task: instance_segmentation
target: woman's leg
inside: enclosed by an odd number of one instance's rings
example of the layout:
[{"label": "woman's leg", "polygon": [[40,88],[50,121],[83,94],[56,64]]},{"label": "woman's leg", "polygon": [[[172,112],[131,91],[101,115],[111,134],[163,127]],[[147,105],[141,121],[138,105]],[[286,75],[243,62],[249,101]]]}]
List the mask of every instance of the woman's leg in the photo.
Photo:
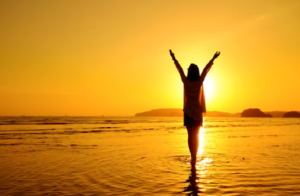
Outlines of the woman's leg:
[{"label": "woman's leg", "polygon": [[188,134],[188,141],[189,149],[191,154],[192,160],[192,164],[195,164],[196,162],[196,158],[198,150],[199,144],[199,128],[201,127],[193,126],[187,126]]},{"label": "woman's leg", "polygon": [[189,149],[191,156],[193,153],[193,142],[192,137],[193,127],[189,126],[186,126],[188,133],[188,143]]}]

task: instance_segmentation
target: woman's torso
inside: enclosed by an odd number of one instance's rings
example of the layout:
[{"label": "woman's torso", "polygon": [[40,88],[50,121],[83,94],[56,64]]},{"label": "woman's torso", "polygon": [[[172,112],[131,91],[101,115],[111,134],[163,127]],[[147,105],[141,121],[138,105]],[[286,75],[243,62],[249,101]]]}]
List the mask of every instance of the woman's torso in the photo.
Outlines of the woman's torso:
[{"label": "woman's torso", "polygon": [[201,120],[205,111],[205,101],[202,84],[200,81],[189,81],[187,78],[184,82],[184,112],[192,118],[196,120]]}]

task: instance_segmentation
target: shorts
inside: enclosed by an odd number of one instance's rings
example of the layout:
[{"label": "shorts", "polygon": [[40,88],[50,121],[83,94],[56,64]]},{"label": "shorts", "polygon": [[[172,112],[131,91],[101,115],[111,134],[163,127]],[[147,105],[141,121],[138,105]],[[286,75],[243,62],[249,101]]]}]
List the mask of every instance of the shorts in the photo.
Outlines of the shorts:
[{"label": "shorts", "polygon": [[203,118],[200,120],[195,120],[189,116],[185,113],[184,114],[184,126],[203,126]]}]

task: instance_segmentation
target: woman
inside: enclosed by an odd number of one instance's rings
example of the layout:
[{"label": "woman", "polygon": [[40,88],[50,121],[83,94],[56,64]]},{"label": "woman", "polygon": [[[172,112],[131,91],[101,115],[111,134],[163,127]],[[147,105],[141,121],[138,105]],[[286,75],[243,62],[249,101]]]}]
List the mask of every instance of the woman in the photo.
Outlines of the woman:
[{"label": "woman", "polygon": [[188,133],[188,142],[189,148],[191,155],[191,162],[194,167],[196,163],[196,158],[199,145],[199,138],[198,138],[200,126],[204,125],[203,124],[203,117],[206,112],[205,99],[203,87],[203,82],[207,74],[211,68],[215,59],[220,55],[220,52],[216,52],[212,59],[209,62],[203,70],[201,76],[200,74],[198,66],[194,64],[191,64],[188,69],[187,78],[185,75],[182,68],[179,63],[176,59],[174,54],[170,49],[170,54],[180,74],[182,81],[184,85],[184,126],[186,126]]}]

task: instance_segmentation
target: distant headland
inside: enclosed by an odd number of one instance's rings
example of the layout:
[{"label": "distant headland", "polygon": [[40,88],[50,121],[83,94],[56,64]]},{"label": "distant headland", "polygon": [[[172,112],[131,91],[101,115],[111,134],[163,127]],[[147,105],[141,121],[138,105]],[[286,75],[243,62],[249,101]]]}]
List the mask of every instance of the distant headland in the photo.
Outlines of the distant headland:
[{"label": "distant headland", "polygon": [[261,111],[260,109],[255,108],[251,109],[253,108],[249,109],[244,110],[241,114],[241,117],[274,117],[270,114],[267,114]]},{"label": "distant headland", "polygon": [[[168,109],[156,109],[148,111],[135,114],[135,116],[160,117],[182,117],[183,115],[183,110],[181,109],[174,108],[170,108]],[[206,117],[239,117],[242,115],[239,113],[233,114],[224,112],[214,111],[209,111],[206,113]]]},{"label": "distant headland", "polygon": [[300,118],[300,113],[296,112],[297,111],[293,111],[291,112],[285,113],[283,117],[288,118]]},{"label": "distant headland", "polygon": [[[298,114],[300,115],[300,113],[294,112],[275,111],[267,112],[262,112],[260,109],[256,108],[245,109],[242,113],[231,113],[215,111],[209,111],[206,113],[206,117],[278,117],[299,117]],[[136,117],[183,117],[183,111],[182,109],[174,108],[165,108],[161,109],[155,109],[135,114]]]}]

